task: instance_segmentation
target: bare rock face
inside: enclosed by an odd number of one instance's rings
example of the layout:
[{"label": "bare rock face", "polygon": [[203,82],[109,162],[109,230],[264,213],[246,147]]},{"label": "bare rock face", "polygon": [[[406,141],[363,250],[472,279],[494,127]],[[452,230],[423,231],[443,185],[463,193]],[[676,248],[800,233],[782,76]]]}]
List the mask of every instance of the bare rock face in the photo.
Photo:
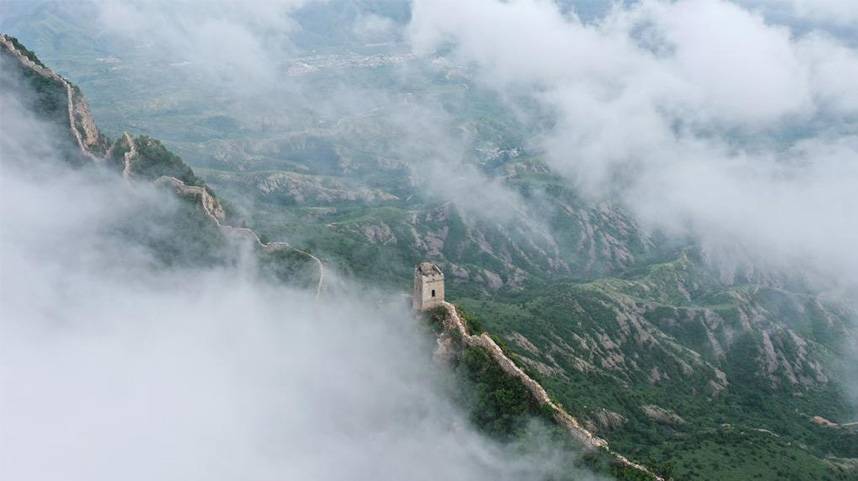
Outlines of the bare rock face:
[{"label": "bare rock face", "polygon": [[66,117],[63,121],[68,127],[76,142],[81,154],[90,160],[95,161],[101,160],[99,155],[104,153],[107,147],[107,141],[98,130],[87,104],[79,90],[68,81],[44,65],[30,52],[18,43],[16,39],[5,34],[0,34],[0,52],[13,58],[24,69],[52,82],[65,93]]},{"label": "bare rock face", "polygon": [[438,363],[447,365],[453,362],[457,355],[457,349],[454,341],[451,336],[438,336],[436,343],[437,343],[436,348],[433,353],[433,360]]},{"label": "bare rock face", "polygon": [[[66,99],[59,112],[55,101],[43,112],[71,134],[71,139],[81,155],[71,159],[78,163],[79,159],[120,172],[127,182],[151,182],[155,185],[169,188],[178,198],[192,202],[197,209],[198,215],[203,216],[216,228],[204,235],[224,236],[214,240],[213,245],[228,237],[249,241],[259,255],[288,251],[298,257],[313,263],[318,270],[316,286],[316,297],[320,295],[325,285],[325,271],[323,263],[314,255],[279,242],[264,243],[252,229],[229,225],[224,207],[213,193],[178,156],[166,149],[158,140],[145,136],[134,137],[126,132],[108,148],[108,141],[99,131],[80,90],[65,79],[44,65],[30,52],[10,36],[0,34],[0,55],[10,58],[30,78],[37,76],[48,81],[33,86],[34,97],[49,90],[51,100]],[[293,262],[282,259],[274,262]]]},{"label": "bare rock face", "polygon": [[594,411],[584,424],[592,431],[598,433],[606,433],[622,427],[627,421],[625,417],[618,413],[601,408]]},{"label": "bare rock face", "polygon": [[376,224],[371,224],[363,226],[361,230],[365,238],[370,242],[376,244],[394,244],[397,242],[397,238],[394,234],[390,226],[383,222]]},{"label": "bare rock face", "polygon": [[534,354],[538,354],[539,352],[538,348],[528,339],[520,333],[514,331],[509,337],[510,340],[524,349],[530,353]]},{"label": "bare rock face", "polygon": [[594,436],[583,428],[581,424],[558,405],[552,401],[543,387],[528,375],[510,359],[488,334],[474,335],[470,334],[465,324],[459,316],[455,306],[444,301],[443,306],[447,312],[444,322],[444,331],[440,337],[445,340],[439,343],[439,347],[444,346],[445,350],[449,342],[459,339],[467,346],[485,349],[502,370],[509,375],[520,380],[525,387],[529,390],[538,404],[546,406],[552,410],[559,424],[566,427],[572,435],[586,446],[593,447],[606,447],[605,441]]},{"label": "bare rock face", "polygon": [[377,203],[398,200],[398,196],[376,189],[359,188],[351,187],[336,179],[284,171],[267,174],[255,174],[252,178],[256,188],[260,192],[267,195],[276,194],[284,195],[300,205],[309,202],[315,204],[322,204],[340,202],[352,202]]},{"label": "bare rock face", "polygon": [[577,327],[567,340],[555,339],[551,350],[545,354],[567,359],[567,364],[583,373],[599,372],[628,386],[645,379],[653,385],[682,381],[683,377],[694,374],[708,380],[711,392],[719,392],[729,385],[726,373],[695,351],[684,346],[647,319],[646,308],[636,303],[615,298],[599,305],[604,317],[598,322],[590,321],[596,308],[575,302],[568,305],[570,319],[579,319],[583,324]]},{"label": "bare rock face", "polygon": [[86,150],[103,154],[107,147],[107,141],[101,134],[97,127],[94,119],[87,104],[79,90],[73,88],[72,97],[72,110],[71,114],[74,128],[80,135],[80,139]]},{"label": "bare rock face", "polygon": [[211,218],[216,224],[220,225],[225,220],[225,213],[223,208],[215,196],[204,187],[187,185],[180,180],[173,177],[161,177],[155,181],[155,185],[167,185],[171,186],[176,194],[181,197],[188,197],[197,201],[202,208],[203,212]]},{"label": "bare rock face", "polygon": [[500,288],[504,285],[503,279],[498,274],[487,269],[483,269],[482,274],[488,287],[493,290],[496,290]]},{"label": "bare rock face", "polygon": [[838,426],[840,425],[820,416],[814,416],[811,418],[811,422],[817,425],[825,427],[834,428],[840,427]]},{"label": "bare rock face", "polygon": [[[518,380],[530,393],[536,403],[551,412],[556,423],[566,429],[570,435],[588,449],[601,449],[610,454],[616,462],[644,473],[659,481],[665,481],[663,478],[653,473],[646,467],[633,462],[609,448],[607,442],[586,428],[585,424],[569,414],[566,410],[549,396],[545,388],[519,367],[487,333],[472,335],[452,304],[445,302],[441,306],[447,311],[443,323],[443,331],[439,336],[438,345],[434,357],[440,360],[452,359],[451,352],[457,352],[466,346],[484,349],[501,370],[509,376]],[[624,422],[621,415],[604,411],[603,417],[606,424]]]},{"label": "bare rock face", "polygon": [[643,405],[640,409],[647,417],[658,423],[675,427],[687,423],[684,419],[671,410],[655,405]]}]

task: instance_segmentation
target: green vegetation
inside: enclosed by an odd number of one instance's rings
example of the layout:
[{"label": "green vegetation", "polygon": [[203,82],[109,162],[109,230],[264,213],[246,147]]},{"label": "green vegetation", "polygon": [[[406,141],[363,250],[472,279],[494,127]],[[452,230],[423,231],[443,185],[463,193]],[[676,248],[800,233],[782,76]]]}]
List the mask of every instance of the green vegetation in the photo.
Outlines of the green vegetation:
[{"label": "green vegetation", "polygon": [[[67,102],[67,95],[66,90],[62,83],[53,79],[45,77],[23,66],[5,49],[0,49],[0,61],[5,69],[8,68],[10,72],[15,72],[18,78],[29,86],[33,95],[22,97],[24,101],[30,101],[32,110],[40,116],[48,120],[68,125]],[[14,77],[1,79],[0,82],[15,81]],[[14,86],[0,84],[6,89],[10,89]],[[13,38],[13,43],[18,43]]]},{"label": "green vegetation", "polygon": [[[194,201],[180,199],[174,204],[161,205],[154,201],[145,211],[141,211],[137,217],[123,222],[118,222],[111,233],[117,237],[119,241],[146,251],[155,261],[164,266],[175,266],[192,267],[225,265],[235,261],[227,241],[216,227],[199,209]],[[159,225],[160,229],[150,229],[142,226]]]},{"label": "green vegetation", "polygon": [[317,286],[319,273],[317,262],[305,254],[289,248],[282,248],[274,251],[263,251],[259,253],[258,258],[260,273],[272,281],[286,283],[290,285],[311,288]]},{"label": "green vegetation", "polygon": [[447,309],[441,305],[427,310],[425,317],[432,329],[433,333],[437,335],[444,331],[444,323],[447,317]]},{"label": "green vegetation", "polygon": [[476,347],[466,347],[464,351],[459,369],[468,385],[466,391],[470,397],[471,418],[475,425],[488,434],[501,439],[510,439],[524,430],[530,417],[538,417],[542,415],[542,411],[525,386],[519,381],[503,372],[484,349]]},{"label": "green vegetation", "polygon": [[39,66],[47,68],[39,59],[36,54],[32,51],[28,49],[22,44],[21,44],[17,38],[12,36],[7,36],[14,47],[30,60]]},{"label": "green vegetation", "polygon": [[[619,481],[653,481],[653,477],[639,470],[621,464],[611,455],[601,450],[587,451],[580,457],[581,447],[554,422],[552,412],[547,408],[539,406],[525,386],[517,379],[506,374],[491,358],[488,352],[478,347],[464,347],[455,368],[460,385],[462,399],[470,414],[471,421],[479,430],[500,441],[513,442],[526,439],[535,424],[541,427],[541,436],[549,438],[557,449],[567,451],[569,467],[583,467],[610,476]],[[433,326],[439,324],[446,314],[442,308],[431,311],[428,317]],[[559,479],[572,481],[577,478],[574,474]],[[669,474],[666,463],[661,474]]]},{"label": "green vegetation", "polygon": [[[769,338],[797,364],[793,369],[810,369],[799,360],[814,348],[817,360],[835,357],[824,342],[849,322],[831,323],[837,311],[806,295],[742,286],[723,286],[684,257],[674,262],[655,265],[635,276],[622,279],[605,279],[585,284],[569,283],[542,285],[490,299],[465,298],[457,300],[467,312],[478,312],[488,331],[507,340],[507,347],[524,366],[544,366],[535,376],[577,418],[593,421],[601,408],[619,414],[625,420],[618,425],[598,427],[615,450],[679,479],[720,480],[744,479],[779,480],[858,479],[858,471],[835,459],[856,457],[857,434],[811,424],[809,413],[833,419],[851,419],[853,410],[835,384],[812,384],[805,387],[792,386],[782,370],[768,375],[756,360],[763,359],[762,333],[753,330],[722,344],[730,349],[720,355],[711,349],[713,340],[741,328],[740,312],[753,306],[808,304],[807,313],[824,312],[827,327],[805,315],[788,321],[811,342],[801,355],[790,337],[771,330]],[[646,417],[640,407],[654,404],[679,414],[687,423],[670,423]],[[718,382],[717,368],[724,372],[729,385],[714,391],[711,382]],[[773,306],[759,312],[770,312],[772,326],[784,318]],[[658,381],[651,375],[658,368]],[[678,346],[693,346],[693,352]]]},{"label": "green vegetation", "polygon": [[486,331],[485,330],[481,322],[474,315],[459,308],[458,313],[461,319],[464,323],[469,333],[473,335],[479,335]]},{"label": "green vegetation", "polygon": [[[318,98],[288,97],[289,119],[270,127],[267,117],[282,117],[282,105],[267,111],[259,104],[244,112],[215,95],[200,92],[178,68],[153,77],[150,60],[130,51],[121,70],[96,63],[97,53],[69,53],[68,71],[93,95],[93,111],[116,131],[141,131],[166,140],[260,235],[311,250],[348,276],[395,289],[409,289],[413,264],[429,257],[446,269],[448,297],[460,304],[471,333],[488,332],[573,415],[593,426],[618,451],[678,480],[855,480],[858,472],[848,459],[858,457],[856,433],[811,424],[813,414],[839,421],[857,418],[835,381],[839,345],[853,313],[825,302],[798,282],[739,271],[727,281],[709,268],[693,246],[644,233],[616,206],[592,203],[582,198],[526,148],[535,130],[501,107],[498,99],[457,75],[414,64],[411,70],[422,75],[392,75],[392,69],[346,69],[313,77]],[[396,150],[403,132],[387,118],[414,99],[442,107],[455,127],[440,137],[460,143],[469,164],[519,195],[525,208],[505,221],[487,220],[419,188],[421,162],[412,169],[406,162],[431,157],[437,152],[403,152]],[[472,421],[485,432],[504,440],[516,439],[533,420],[546,421],[520,384],[493,365],[483,350],[466,349],[457,368]],[[163,232],[138,232],[132,223],[118,232],[149,246],[164,264],[232,262],[219,231],[188,201],[175,214],[156,210],[144,214],[162,216]],[[305,106],[324,102],[344,79],[358,88],[384,85],[390,92],[390,103],[365,112],[324,115]],[[192,185],[205,185],[181,159],[147,134],[137,138],[140,161],[134,168],[146,179],[170,174]],[[262,254],[261,271],[271,279],[309,283],[315,273],[305,258],[292,251]],[[37,110],[67,127],[66,98],[56,82],[24,72],[36,94]],[[594,452],[582,461],[621,479],[645,479]],[[653,405],[675,414],[683,421],[656,419],[642,408]],[[782,360],[769,371],[765,349],[770,345]],[[303,175],[282,181],[282,173]],[[119,160],[125,152],[121,147],[112,153]],[[368,189],[385,195],[367,197]],[[436,328],[439,312],[431,312]]]},{"label": "green vegetation", "polygon": [[134,164],[134,173],[144,178],[153,180],[163,176],[171,176],[182,180],[185,184],[203,186],[203,181],[196,176],[190,167],[185,164],[180,157],[166,149],[160,141],[144,135],[135,139],[138,156]]}]

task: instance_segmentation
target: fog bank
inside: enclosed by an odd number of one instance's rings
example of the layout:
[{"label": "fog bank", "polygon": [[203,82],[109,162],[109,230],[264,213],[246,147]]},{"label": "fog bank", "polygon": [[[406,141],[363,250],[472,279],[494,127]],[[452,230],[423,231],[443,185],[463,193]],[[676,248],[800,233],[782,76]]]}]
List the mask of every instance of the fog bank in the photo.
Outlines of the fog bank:
[{"label": "fog bank", "polygon": [[[618,198],[646,227],[698,239],[708,254],[728,272],[738,266],[749,265],[806,276],[823,287],[847,288],[853,295],[858,284],[858,258],[853,247],[858,243],[858,101],[858,91],[846,83],[858,70],[858,51],[832,34],[825,23],[811,23],[800,32],[777,22],[770,10],[760,10],[721,0],[642,1],[616,7],[596,22],[582,23],[573,12],[565,14],[551,1],[533,0],[452,2],[416,0],[409,32],[416,50],[428,56],[445,50],[460,63],[473,66],[482,85],[513,101],[523,98],[536,102],[556,120],[542,136],[541,145],[552,168],[590,198]],[[845,3],[829,2],[849,10]]]},{"label": "fog bank", "polygon": [[[336,298],[314,301],[313,293],[257,281],[252,263],[216,268],[160,268],[148,247],[120,234],[128,223],[148,223],[147,209],[176,210],[178,202],[166,193],[91,169],[67,169],[50,145],[52,130],[23,109],[17,92],[0,92],[0,108],[4,113],[0,144],[0,371],[0,460],[6,478],[25,480],[230,480],[234,479],[369,480],[425,479],[496,480],[544,479],[557,473],[570,458],[551,450],[535,437],[526,449],[500,445],[476,433],[451,397],[451,380],[431,361],[432,341],[397,296],[367,302],[365,287],[348,285]],[[137,229],[156,231],[163,227],[153,223]]]}]

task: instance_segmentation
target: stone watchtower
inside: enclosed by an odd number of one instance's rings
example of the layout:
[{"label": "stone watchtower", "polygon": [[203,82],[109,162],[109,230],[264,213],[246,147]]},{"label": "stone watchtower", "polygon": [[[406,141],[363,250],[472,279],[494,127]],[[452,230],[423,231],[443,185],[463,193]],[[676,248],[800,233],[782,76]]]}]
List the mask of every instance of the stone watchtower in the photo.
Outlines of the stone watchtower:
[{"label": "stone watchtower", "polygon": [[426,310],[441,305],[444,300],[444,275],[438,266],[430,262],[422,262],[415,267],[414,282],[414,287],[412,301],[412,305],[415,310]]}]

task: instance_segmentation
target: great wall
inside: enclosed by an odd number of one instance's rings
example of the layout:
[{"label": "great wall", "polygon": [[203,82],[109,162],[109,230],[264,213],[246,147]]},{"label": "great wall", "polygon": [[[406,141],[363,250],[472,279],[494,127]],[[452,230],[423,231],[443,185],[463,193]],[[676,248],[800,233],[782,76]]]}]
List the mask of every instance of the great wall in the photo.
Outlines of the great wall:
[{"label": "great wall", "polygon": [[101,138],[87,104],[82,101],[76,102],[76,92],[73,86],[65,79],[50,69],[33,61],[23,52],[18,49],[11,38],[5,34],[0,34],[0,44],[23,65],[33,72],[42,77],[61,84],[66,91],[68,120],[71,132],[82,154],[94,161],[103,160],[91,152],[91,148],[95,146],[100,142]]},{"label": "great wall", "polygon": [[[102,164],[112,155],[113,151],[120,142],[124,142],[128,149],[124,154],[122,160],[122,177],[131,181],[134,171],[134,162],[139,155],[135,140],[128,132],[124,132],[121,139],[111,145],[102,157],[91,149],[105,142],[104,137],[99,132],[86,102],[71,83],[50,69],[36,62],[18,48],[12,38],[5,34],[0,34],[0,45],[5,49],[26,68],[40,76],[58,83],[65,89],[66,95],[69,128],[82,154],[92,162]],[[325,267],[323,262],[313,254],[293,247],[284,242],[263,242],[254,230],[244,227],[237,227],[225,223],[225,211],[215,196],[205,187],[190,185],[175,177],[162,176],[152,181],[155,186],[170,186],[178,197],[196,199],[201,210],[226,236],[242,239],[248,239],[256,246],[269,253],[281,250],[290,250],[305,256],[313,261],[317,266],[319,274],[315,292],[316,298],[320,296],[325,286]]]},{"label": "great wall", "polygon": [[457,339],[466,346],[484,349],[504,373],[519,380],[527,389],[537,404],[549,408],[555,422],[563,428],[586,449],[602,450],[620,464],[644,473],[659,481],[666,480],[645,466],[634,462],[622,455],[611,450],[606,441],[585,429],[579,421],[568,413],[564,408],[551,399],[544,387],[520,368],[486,332],[477,335],[469,333],[468,328],[460,316],[455,306],[444,300],[440,305],[446,312],[443,324],[443,332],[438,336],[435,354],[436,360],[446,360],[454,355]]},{"label": "great wall", "polygon": [[174,177],[162,176],[155,181],[155,185],[170,185],[178,196],[196,198],[201,209],[225,234],[237,238],[248,239],[258,247],[269,253],[281,250],[290,250],[308,257],[317,265],[319,275],[315,291],[315,298],[319,298],[325,287],[325,267],[323,262],[316,256],[310,253],[293,247],[284,242],[263,242],[257,233],[250,228],[233,226],[224,223],[225,213],[217,199],[204,187],[189,185]]},{"label": "great wall", "polygon": [[[555,421],[586,449],[603,450],[621,465],[640,471],[659,481],[666,481],[663,477],[611,450],[606,441],[585,429],[578,420],[566,412],[564,408],[552,400],[545,389],[517,365],[488,334],[471,335],[453,304],[442,300],[440,304],[446,311],[443,331],[437,339],[436,357],[443,358],[451,356],[457,338],[467,346],[484,349],[504,373],[519,380],[528,390],[538,404],[549,408]],[[122,177],[130,182],[134,176],[134,162],[139,154],[135,140],[129,133],[124,132],[121,139],[108,148],[103,156],[93,152],[92,148],[104,142],[84,99],[68,81],[48,68],[38,64],[17,48],[8,34],[0,34],[0,44],[24,66],[39,75],[61,84],[66,91],[69,128],[82,154],[95,163],[105,163],[119,142],[126,142],[128,149],[122,157]],[[178,178],[170,176],[161,176],[153,181],[153,185],[170,187],[178,197],[195,199],[202,212],[227,236],[251,241],[255,246],[267,252],[290,250],[306,256],[317,264],[319,275],[314,295],[319,298],[325,287],[325,267],[321,259],[310,253],[293,247],[283,242],[263,242],[254,230],[244,227],[237,227],[225,223],[226,214],[219,201],[206,187],[187,184]]]}]

